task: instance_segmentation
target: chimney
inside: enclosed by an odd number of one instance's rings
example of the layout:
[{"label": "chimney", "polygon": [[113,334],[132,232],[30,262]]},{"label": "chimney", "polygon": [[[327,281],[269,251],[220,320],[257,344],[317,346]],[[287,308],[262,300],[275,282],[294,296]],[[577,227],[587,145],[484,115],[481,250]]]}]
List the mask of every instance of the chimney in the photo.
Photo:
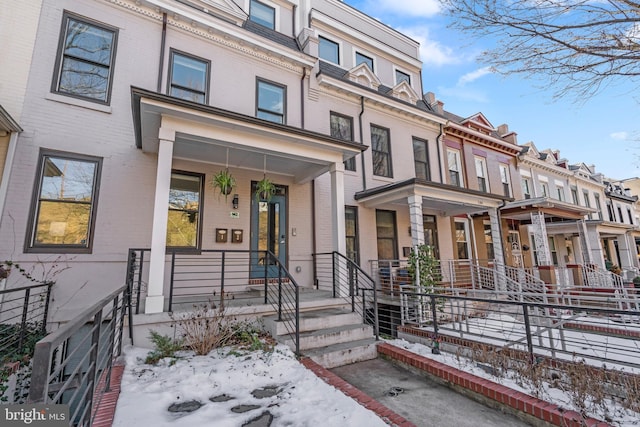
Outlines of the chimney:
[{"label": "chimney", "polygon": [[517,133],[512,131],[509,131],[509,128],[507,124],[502,124],[498,126],[497,131],[500,136],[505,140],[510,143],[517,145]]},{"label": "chimney", "polygon": [[441,114],[443,113],[444,109],[444,103],[441,101],[437,100],[435,94],[432,92],[428,92],[423,95],[423,100],[435,111]]}]

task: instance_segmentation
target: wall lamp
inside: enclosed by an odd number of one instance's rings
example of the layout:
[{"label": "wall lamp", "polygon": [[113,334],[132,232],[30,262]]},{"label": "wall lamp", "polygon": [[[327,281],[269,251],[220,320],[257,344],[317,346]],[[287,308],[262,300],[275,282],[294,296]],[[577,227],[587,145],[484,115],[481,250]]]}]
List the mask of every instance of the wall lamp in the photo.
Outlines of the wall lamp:
[{"label": "wall lamp", "polygon": [[232,205],[233,209],[238,209],[239,202],[239,198],[238,194],[234,194],[232,201]]}]

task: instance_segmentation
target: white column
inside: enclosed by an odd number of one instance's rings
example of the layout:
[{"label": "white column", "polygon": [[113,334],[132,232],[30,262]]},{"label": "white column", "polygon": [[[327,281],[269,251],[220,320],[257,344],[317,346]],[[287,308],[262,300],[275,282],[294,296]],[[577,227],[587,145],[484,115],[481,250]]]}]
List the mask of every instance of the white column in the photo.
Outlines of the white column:
[{"label": "white column", "polygon": [[548,236],[546,230],[546,226],[544,213],[540,212],[531,212],[531,229],[535,238],[536,251],[539,265],[544,266],[552,265],[551,255],[548,243]]},{"label": "white column", "polygon": [[411,232],[412,242],[412,246],[421,245],[425,243],[424,233],[422,197],[420,196],[412,195],[408,197]]},{"label": "white column", "polygon": [[500,264],[504,266],[505,264],[504,253],[503,251],[501,231],[497,209],[489,209],[488,213],[490,222],[492,240],[494,252],[494,256],[496,263]]},{"label": "white column", "polygon": [[635,244],[631,245],[630,243],[629,234],[625,233],[617,238],[619,254],[620,254],[620,259],[619,261],[621,269],[626,270],[633,269],[635,264],[634,265],[633,259],[638,257],[635,253]]},{"label": "white column", "polygon": [[331,179],[331,188],[333,197],[332,204],[332,213],[334,221],[332,233],[333,241],[333,249],[341,254],[346,255],[346,241],[345,236],[346,232],[345,223],[345,212],[344,181],[344,166],[342,162],[333,165],[330,171]]},{"label": "white column", "polygon": [[145,303],[145,313],[161,313],[164,309],[164,297],[163,293],[164,285],[166,250],[166,240],[169,196],[175,131],[160,127],[159,134],[159,142],[156,183],[154,209],[152,231],[149,280],[147,296]]}]

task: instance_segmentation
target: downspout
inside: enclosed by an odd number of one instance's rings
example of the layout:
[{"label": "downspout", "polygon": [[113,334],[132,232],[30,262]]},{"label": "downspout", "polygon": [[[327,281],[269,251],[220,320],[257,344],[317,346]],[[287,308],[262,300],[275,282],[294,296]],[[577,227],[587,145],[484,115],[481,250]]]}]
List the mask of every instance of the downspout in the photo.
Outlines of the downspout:
[{"label": "downspout", "polygon": [[158,72],[157,92],[161,94],[163,74],[164,60],[166,39],[167,25],[167,13],[163,11],[163,18],[162,31],[160,51],[160,56]]},{"label": "downspout", "polygon": [[[360,144],[363,144],[363,122],[362,118],[364,113],[364,96],[361,96],[361,110],[358,117],[359,125],[359,139]],[[361,151],[361,165],[362,183],[363,191],[367,189],[366,181],[364,153]]]},{"label": "downspout", "polygon": [[301,120],[301,128],[304,129],[305,127],[305,117],[304,86],[304,82],[307,72],[307,68],[303,67],[302,73],[302,77],[300,83],[300,90]]},{"label": "downspout", "polygon": [[316,196],[315,179],[311,181],[311,205],[312,213],[311,217],[312,237],[312,255],[313,277],[314,285],[317,290],[319,286],[317,271],[317,249],[316,226]]},{"label": "downspout", "polygon": [[444,184],[443,178],[443,174],[442,170],[443,168],[441,150],[440,146],[442,142],[441,139],[443,137],[444,131],[444,125],[440,123],[440,132],[436,140],[437,155],[438,161],[438,167],[439,173],[440,183]]}]

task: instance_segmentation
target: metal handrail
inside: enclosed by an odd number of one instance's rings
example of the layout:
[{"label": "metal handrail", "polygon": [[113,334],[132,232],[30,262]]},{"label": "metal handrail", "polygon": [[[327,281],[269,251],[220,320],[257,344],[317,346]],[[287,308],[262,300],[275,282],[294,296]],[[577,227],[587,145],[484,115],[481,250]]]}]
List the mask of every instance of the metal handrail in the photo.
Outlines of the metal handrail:
[{"label": "metal handrail", "polygon": [[[71,410],[70,425],[89,426],[95,413],[95,409],[104,392],[109,390],[112,367],[114,359],[121,354],[124,318],[128,305],[128,285],[124,285],[82,312],[58,329],[36,343],[28,400],[29,403],[69,404]],[[82,334],[82,329],[85,325],[90,327],[88,334]],[[100,390],[97,384],[105,384]]]}]

